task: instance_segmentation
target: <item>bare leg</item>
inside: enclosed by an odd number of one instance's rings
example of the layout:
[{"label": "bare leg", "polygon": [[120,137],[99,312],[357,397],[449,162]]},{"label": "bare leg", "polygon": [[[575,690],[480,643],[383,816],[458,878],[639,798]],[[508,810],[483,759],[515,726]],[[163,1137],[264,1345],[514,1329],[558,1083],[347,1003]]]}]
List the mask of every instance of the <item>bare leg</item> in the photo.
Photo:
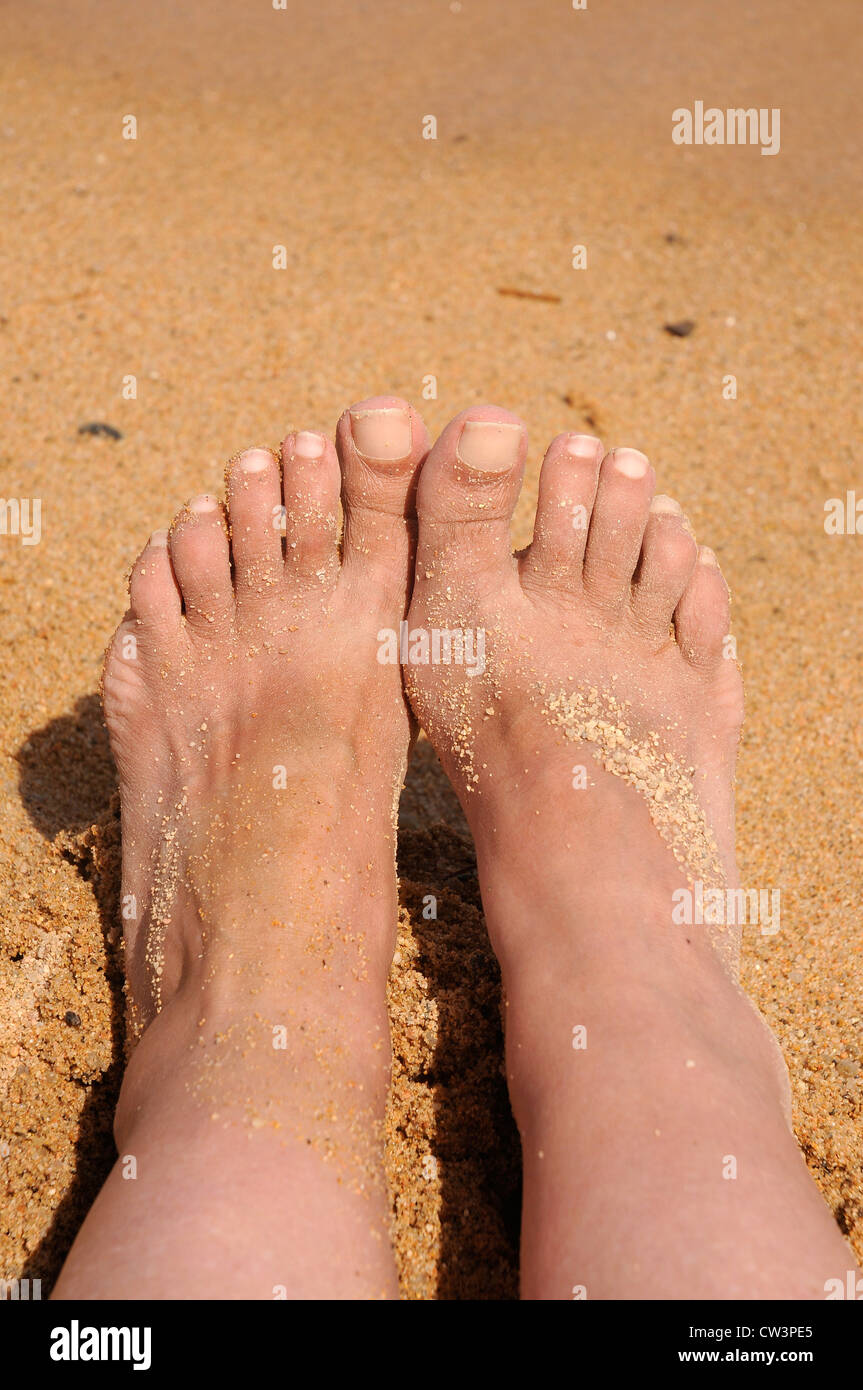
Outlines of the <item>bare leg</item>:
[{"label": "bare leg", "polygon": [[671,498],[652,499],[656,479],[645,457],[630,449],[603,456],[599,441],[574,435],[556,438],[544,459],[533,546],[519,559],[510,554],[509,523],[519,490],[527,437],[521,422],[491,406],[457,416],[434,446],[419,478],[417,577],[409,617],[410,629],[461,628],[485,643],[484,662],[410,665],[408,694],[458,790],[476,841],[484,907],[507,993],[507,1074],[524,1152],[522,1290],[527,1298],[824,1298],[826,1281],[853,1267],[853,1258],[808,1174],[790,1129],[787,1077],[776,1042],[737,984],[738,927],[726,918],[706,927],[687,917],[686,895],[709,889],[725,904],[738,883],[734,855],[733,772],[743,704],[740,674],[723,649],[729,626],[728,592],[711,551],[698,548]]},{"label": "bare leg", "polygon": [[[198,498],[146,547],[131,576],[129,613],[114,639],[105,671],[105,709],[121,783],[124,909],[130,1022],[137,1040],[123,1084],[115,1128],[120,1157],[69,1255],[54,1296],[64,1298],[392,1297],[397,1291],[381,1162],[381,1127],[390,1065],[385,985],[395,937],[394,813],[408,750],[409,723],[397,667],[378,662],[379,630],[398,627],[407,602],[413,547],[409,489],[427,442],[423,426],[404,403],[384,398],[342,417],[335,450],[318,434],[288,435],[280,459],[255,449],[234,460],[228,474],[229,535],[215,499]],[[339,488],[346,512],[343,555],[337,549]]]}]

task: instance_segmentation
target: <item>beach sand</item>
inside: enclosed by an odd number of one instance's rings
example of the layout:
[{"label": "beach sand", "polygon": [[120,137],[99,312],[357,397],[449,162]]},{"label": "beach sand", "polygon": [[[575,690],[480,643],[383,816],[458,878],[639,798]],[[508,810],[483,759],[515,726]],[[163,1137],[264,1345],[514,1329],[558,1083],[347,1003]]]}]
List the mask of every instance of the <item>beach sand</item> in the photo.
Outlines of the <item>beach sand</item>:
[{"label": "beach sand", "polygon": [[[539,459],[549,437],[572,427],[645,450],[728,575],[748,703],[737,796],[743,884],[781,890],[781,932],[745,935],[744,981],[778,1035],[791,1073],[796,1131],[813,1176],[863,1258],[863,934],[861,930],[863,537],[825,535],[824,502],[863,485],[855,444],[859,432],[861,95],[847,56],[861,47],[863,13],[844,3],[599,4],[377,0],[376,5],[217,0],[191,7],[113,0],[31,1],[1,7],[0,226],[0,494],[43,500],[40,544],[0,535],[2,851],[0,857],[0,1277],[40,1277],[45,1295],[112,1159],[111,1118],[123,1053],[116,958],[118,834],[114,779],[96,693],[103,649],[125,606],[124,579],[140,546],[191,494],[220,488],[224,461],[243,446],[277,443],[290,426],[331,430],[347,403],[383,391],[413,399],[433,432],[469,403],[490,400],[521,413],[532,431],[528,477],[513,528],[516,545],[529,541]],[[397,1253],[405,1298],[515,1297],[520,1160],[502,1074],[499,981],[481,917],[470,838],[427,744],[421,743],[401,809],[402,931],[391,983],[395,1063],[387,1142]],[[781,109],[782,150],[673,144],[671,111],[694,103]],[[438,896],[438,920],[422,918],[427,893]],[[80,431],[92,422],[111,425],[122,437]],[[572,268],[574,246],[586,247],[587,268]],[[137,117],[137,140],[122,138],[128,115]],[[686,337],[665,325],[694,322]]]}]

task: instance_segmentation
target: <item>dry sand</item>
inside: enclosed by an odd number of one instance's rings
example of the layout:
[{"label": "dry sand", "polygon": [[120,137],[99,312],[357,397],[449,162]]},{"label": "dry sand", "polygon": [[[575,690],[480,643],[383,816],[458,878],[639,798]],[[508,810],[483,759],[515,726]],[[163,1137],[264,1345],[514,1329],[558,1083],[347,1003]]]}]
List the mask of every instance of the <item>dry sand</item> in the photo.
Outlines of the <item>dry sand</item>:
[{"label": "dry sand", "polygon": [[[791,1071],[797,1134],[827,1200],[863,1257],[863,936],[860,923],[863,538],[825,536],[823,502],[863,483],[854,443],[859,432],[861,110],[849,55],[860,51],[863,12],[843,1],[650,6],[627,0],[574,12],[564,0],[348,4],[221,0],[179,7],[162,0],[32,0],[0,8],[3,99],[0,120],[0,379],[3,395],[2,496],[43,499],[41,544],[0,535],[3,646],[0,910],[0,1186],[5,1188],[0,1277],[27,1273],[50,1283],[109,1162],[121,1039],[110,942],[117,896],[114,783],[95,693],[103,647],[124,606],[124,576],[143,539],[193,493],[220,486],[223,461],[242,446],[276,442],[290,425],[330,429],[347,402],[383,390],[421,401],[424,379],[435,376],[438,395],[423,406],[433,431],[470,401],[494,400],[523,414],[532,429],[531,463],[513,537],[528,540],[542,443],[562,428],[582,428],[645,450],[729,575],[749,704],[738,792],[743,883],[782,889],[782,933],[745,940],[744,979],[778,1034]],[[402,810],[403,932],[392,984],[396,1061],[389,1158],[405,1297],[512,1297],[515,1286],[519,1162],[501,1076],[497,977],[482,923],[468,837],[426,749]],[[672,145],[670,112],[695,101],[782,109],[782,151]],[[423,893],[440,896],[438,923],[422,921]],[[78,433],[93,420],[115,426],[122,439]],[[587,246],[587,270],[571,269],[573,245]],[[680,339],[662,327],[686,318],[696,327]],[[124,116],[137,116],[138,140],[121,139]],[[425,116],[438,118],[437,141],[420,138]],[[738,378],[738,399],[722,398],[727,373]],[[287,247],[287,269],[273,269],[273,246]],[[137,399],[123,399],[126,376],[137,377]]]}]

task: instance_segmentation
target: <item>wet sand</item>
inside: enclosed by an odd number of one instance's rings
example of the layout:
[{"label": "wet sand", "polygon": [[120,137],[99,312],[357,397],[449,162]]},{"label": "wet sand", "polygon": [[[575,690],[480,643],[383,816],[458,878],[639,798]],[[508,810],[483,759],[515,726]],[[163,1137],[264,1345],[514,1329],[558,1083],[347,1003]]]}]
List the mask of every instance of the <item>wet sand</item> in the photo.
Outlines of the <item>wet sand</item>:
[{"label": "wet sand", "polygon": [[[781,933],[745,936],[744,980],[779,1036],[791,1073],[797,1133],[813,1174],[860,1258],[863,1254],[863,934],[861,930],[863,537],[825,535],[823,503],[863,484],[855,442],[859,429],[861,103],[846,56],[860,46],[863,16],[842,2],[648,6],[629,0],[577,13],[563,4],[474,3],[293,4],[288,11],[217,0],[182,15],[165,0],[32,3],[0,9],[4,101],[0,129],[1,496],[43,500],[40,544],[0,535],[2,806],[0,887],[0,1276],[52,1279],[111,1160],[110,1123],[122,1048],[115,952],[118,841],[113,776],[96,696],[102,650],[124,607],[124,577],[144,538],[192,494],[220,487],[224,460],[244,446],[276,443],[290,426],[331,430],[345,404],[378,391],[411,397],[434,432],[467,403],[491,399],[522,414],[531,428],[530,470],[513,531],[517,545],[529,541],[542,446],[557,431],[576,427],[645,450],[725,569],[734,593],[734,627],[748,690],[738,794],[742,882],[782,891]],[[497,976],[482,923],[469,838],[426,747],[401,807],[402,935],[390,989],[396,1058],[388,1159],[405,1298],[512,1297],[515,1290],[519,1157],[503,1086]],[[782,150],[673,145],[670,113],[694,103],[781,108]],[[440,895],[439,922],[422,921],[425,892]],[[137,117],[137,140],[122,139],[125,116]],[[575,245],[586,246],[587,269],[571,268]],[[687,319],[695,328],[681,338],[664,327]],[[427,116],[437,118],[437,140],[421,138]],[[98,421],[123,436],[79,432]],[[273,269],[273,247],[285,246],[285,269]]]}]

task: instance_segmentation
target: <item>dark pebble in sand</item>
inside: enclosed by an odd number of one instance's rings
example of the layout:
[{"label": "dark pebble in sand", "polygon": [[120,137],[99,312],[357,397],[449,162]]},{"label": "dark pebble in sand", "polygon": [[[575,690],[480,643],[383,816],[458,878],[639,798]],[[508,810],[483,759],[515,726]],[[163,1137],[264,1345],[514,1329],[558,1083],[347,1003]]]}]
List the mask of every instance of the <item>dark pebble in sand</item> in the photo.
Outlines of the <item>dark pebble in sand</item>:
[{"label": "dark pebble in sand", "polygon": [[684,320],[674,323],[666,323],[664,326],[665,331],[676,337],[685,337],[690,335],[695,327],[695,322],[691,320]]},{"label": "dark pebble in sand", "polygon": [[121,432],[110,424],[99,422],[89,422],[79,426],[78,433],[111,438],[115,440],[120,440],[123,436]]},{"label": "dark pebble in sand", "polygon": [[76,1027],[81,1027],[81,1017],[75,1012],[70,1010],[65,1013],[65,1021],[69,1026]]}]

